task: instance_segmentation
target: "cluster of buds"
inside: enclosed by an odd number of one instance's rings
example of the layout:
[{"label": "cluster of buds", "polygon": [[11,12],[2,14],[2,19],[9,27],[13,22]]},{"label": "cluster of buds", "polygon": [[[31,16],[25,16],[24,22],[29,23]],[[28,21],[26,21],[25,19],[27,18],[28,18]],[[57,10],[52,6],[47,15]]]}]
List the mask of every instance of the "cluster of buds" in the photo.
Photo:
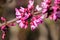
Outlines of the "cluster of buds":
[{"label": "cluster of buds", "polygon": [[[6,32],[7,27],[4,25],[3,24],[1,28],[0,26],[0,30],[2,31],[2,40],[4,40]],[[6,22],[6,18],[2,17],[1,18],[2,22]]]},{"label": "cluster of buds", "polygon": [[41,2],[41,7],[43,8],[42,13],[46,14],[45,13],[47,12],[51,5],[51,0],[43,0],[42,4]]},{"label": "cluster of buds", "polygon": [[42,16],[38,14],[39,15],[34,15],[36,9],[37,12],[41,10],[41,9],[38,4],[34,10],[34,5],[33,7],[34,3],[34,0],[29,0],[29,3],[27,8],[20,7],[20,9],[16,9],[18,8],[14,9],[16,10],[16,18],[19,20],[15,21],[19,24],[20,27],[26,29],[28,26],[28,21],[30,18],[30,22],[31,30],[33,30],[37,27],[39,23],[42,23],[44,16]]},{"label": "cluster of buds", "polygon": [[[56,0],[54,1],[54,6],[51,6],[51,0],[43,0],[43,2],[41,3],[41,7],[38,5],[36,6],[36,8],[34,7],[34,0],[29,0],[29,3],[27,8],[20,7],[20,9],[18,9],[17,8],[15,9],[16,10],[16,18],[19,19],[16,21],[19,25],[21,28],[25,28],[26,29],[28,27],[28,21],[30,19],[30,27],[31,27],[31,30],[34,30],[35,28],[37,28],[38,25],[43,22],[43,19],[44,19],[46,13],[47,13],[47,17],[46,18],[48,18],[49,17],[51,19],[55,21],[56,19],[60,18],[60,5],[59,4],[60,4],[60,1],[59,0]],[[38,12],[37,15],[34,15],[35,12]],[[35,9],[34,8],[35,8]],[[38,14],[39,13],[39,14]],[[42,14],[42,15],[41,15]]]},{"label": "cluster of buds", "polygon": [[60,0],[55,0],[54,2],[54,6],[51,6],[51,0],[45,0],[41,3],[43,4],[41,5],[43,9],[42,12],[43,14],[47,13],[47,19],[49,16],[50,19],[55,21],[60,18]]},{"label": "cluster of buds", "polygon": [[1,16],[0,20],[5,23],[4,25],[0,26],[0,30],[2,31],[2,40],[5,40],[6,32],[9,30],[7,30],[10,26],[14,26],[15,24],[16,23],[11,23],[7,24],[7,22],[6,18],[2,17]]},{"label": "cluster of buds", "polygon": [[53,11],[51,17],[50,15],[50,19],[57,21],[55,20],[60,19],[60,0],[55,0],[54,2],[54,6],[52,6]]},{"label": "cluster of buds", "polygon": [[33,9],[31,8],[35,8],[34,7],[33,3],[34,5],[34,0],[29,0],[28,6],[28,10]]}]

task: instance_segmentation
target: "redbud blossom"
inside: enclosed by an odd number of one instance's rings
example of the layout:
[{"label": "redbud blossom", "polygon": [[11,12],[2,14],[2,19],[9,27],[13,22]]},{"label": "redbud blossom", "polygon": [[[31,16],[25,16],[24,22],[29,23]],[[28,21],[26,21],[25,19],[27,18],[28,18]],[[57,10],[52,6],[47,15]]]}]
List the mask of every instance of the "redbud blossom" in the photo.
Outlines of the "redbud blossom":
[{"label": "redbud blossom", "polygon": [[40,16],[41,15],[38,15],[36,16],[31,19],[31,24],[30,22],[31,28],[31,30],[33,30],[37,28],[40,23],[41,25],[42,21],[43,23],[44,15]]},{"label": "redbud blossom", "polygon": [[1,18],[1,19],[4,23],[6,20],[6,18],[2,17]]},{"label": "redbud blossom", "polygon": [[55,20],[60,19],[60,11],[59,7],[60,7],[58,4],[60,4],[60,1],[59,0],[55,0],[54,2],[54,6],[51,8],[54,10],[50,17],[50,19]]},{"label": "redbud blossom", "polygon": [[2,34],[2,39],[6,38],[5,37],[5,26],[4,24],[1,28]]},{"label": "redbud blossom", "polygon": [[29,0],[28,7],[29,10],[33,8],[34,4],[34,0]]},{"label": "redbud blossom", "polygon": [[[20,7],[20,9],[16,9],[18,8],[14,9],[16,10],[16,18],[19,20],[16,21],[19,25],[21,28],[25,28],[25,30],[28,26],[28,21],[30,18],[30,24],[31,30],[33,30],[37,28],[39,24],[41,24],[43,21],[45,15],[43,14],[42,16],[39,14],[35,15],[33,14],[35,11],[35,9],[37,13],[38,12],[42,11],[42,13],[46,13],[47,13],[47,17],[51,16],[50,17],[50,19],[55,20],[58,18],[60,18],[60,11],[56,11],[58,8],[60,10],[58,6],[56,6],[52,7],[54,6],[51,7],[50,3],[51,5],[51,0],[43,0],[42,4],[41,2],[41,8],[38,4],[34,10],[34,6],[33,8],[34,4],[34,0],[29,0],[29,3],[27,8]],[[56,5],[57,5],[57,4],[56,3]]]},{"label": "redbud blossom", "polygon": [[56,14],[52,14],[50,17],[51,20],[56,20],[57,19]]},{"label": "redbud blossom", "polygon": [[5,33],[2,34],[2,39],[6,38],[5,37]]},{"label": "redbud blossom", "polygon": [[30,11],[28,14],[28,10],[25,10],[25,8],[21,8],[18,10],[19,9],[15,9],[16,11],[16,18],[20,20],[15,21],[19,24],[19,25],[21,28],[25,28],[26,30],[28,23],[26,20],[29,18],[30,14],[31,16]]},{"label": "redbud blossom", "polygon": [[[41,18],[39,14],[34,16],[34,14],[32,14],[32,11],[35,11],[33,10],[34,7],[33,6],[34,6],[34,0],[29,0],[29,3],[27,8],[20,7],[20,9],[18,9],[17,8],[15,9],[16,10],[16,17],[18,20],[16,21],[18,23],[20,27],[26,29],[28,27],[28,21],[30,19],[31,21],[30,21],[31,30],[34,30],[38,26],[38,24],[42,23],[43,18],[42,17]],[[40,11],[43,9],[39,5],[37,5],[35,10],[37,10],[37,12]],[[34,12],[33,13],[34,13]]]},{"label": "redbud blossom", "polygon": [[42,4],[41,2],[41,7],[43,8],[42,13],[46,13],[46,12],[50,6],[51,2],[51,0],[43,0]]}]

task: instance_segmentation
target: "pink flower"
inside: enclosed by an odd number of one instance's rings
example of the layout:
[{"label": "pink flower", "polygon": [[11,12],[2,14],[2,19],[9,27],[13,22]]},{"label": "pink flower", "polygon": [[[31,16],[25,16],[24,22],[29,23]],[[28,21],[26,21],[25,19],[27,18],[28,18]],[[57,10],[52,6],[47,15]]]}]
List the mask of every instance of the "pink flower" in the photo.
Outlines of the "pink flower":
[{"label": "pink flower", "polygon": [[50,18],[52,20],[57,21],[55,20],[60,19],[60,11],[57,11],[57,12],[51,15]]},{"label": "pink flower", "polygon": [[35,25],[31,25],[31,30],[37,29],[36,28],[36,26]]},{"label": "pink flower", "polygon": [[4,24],[2,27],[1,25],[2,36],[2,40],[4,40],[5,36],[5,28],[6,26]]},{"label": "pink flower", "polygon": [[50,19],[55,21],[57,18],[56,14],[52,14],[50,17]]},{"label": "pink flower", "polygon": [[2,34],[2,39],[6,38],[5,37],[5,33]]},{"label": "pink flower", "polygon": [[51,0],[43,0],[45,3],[50,4],[51,2]]},{"label": "pink flower", "polygon": [[6,20],[6,18],[2,17],[1,18],[1,19],[4,23]]},{"label": "pink flower", "polygon": [[17,8],[15,8],[16,12],[16,17],[17,19],[21,18],[21,14]]},{"label": "pink flower", "polygon": [[44,16],[36,15],[38,16],[36,16],[31,19],[31,24],[30,22],[31,28],[31,30],[33,30],[37,28],[39,24],[41,24],[43,22]]},{"label": "pink flower", "polygon": [[21,7],[20,7],[19,11],[21,12],[25,12],[25,8]]},{"label": "pink flower", "polygon": [[28,8],[29,10],[33,8],[34,2],[34,0],[29,0]]},{"label": "pink flower", "polygon": [[[34,9],[33,5],[34,6],[34,0],[29,0],[29,3],[27,8],[20,7],[20,9],[18,9],[17,8],[15,9],[16,10],[16,18],[20,19],[16,21],[22,29],[23,28],[26,29],[28,27],[28,21],[30,19],[30,26],[32,31],[33,30],[37,28],[39,24],[41,24],[43,22],[43,19],[44,19],[44,15],[43,16],[40,16],[40,14],[37,14],[37,15],[33,15],[33,13],[35,12],[35,10],[37,10],[37,12],[43,9],[41,7],[39,7],[39,5],[36,6],[36,9]],[[33,13],[32,13],[33,10]],[[34,10],[33,9],[34,9]]]},{"label": "pink flower", "polygon": [[54,12],[54,13],[50,15],[50,19],[56,21],[58,19],[60,19],[60,11],[58,11]]},{"label": "pink flower", "polygon": [[27,8],[22,8],[22,7],[18,10],[19,9],[15,9],[16,11],[16,18],[20,19],[16,21],[19,25],[21,28],[25,28],[26,30],[28,23],[26,20],[30,17],[28,16],[32,15],[30,13],[26,13],[29,11],[25,9]]},{"label": "pink flower", "polygon": [[46,8],[47,8],[48,4],[47,6],[47,3],[43,2],[41,3],[41,7]]},{"label": "pink flower", "polygon": [[1,28],[2,31],[5,27],[5,26],[4,24]]},{"label": "pink flower", "polygon": [[52,15],[51,13],[50,19],[55,20],[60,19],[60,11],[58,3],[60,2],[59,0],[55,0],[54,2],[54,6],[52,7],[53,11]]},{"label": "pink flower", "polygon": [[43,0],[42,4],[41,2],[42,12],[43,14],[47,13],[48,10],[50,6],[51,2],[51,0]]}]

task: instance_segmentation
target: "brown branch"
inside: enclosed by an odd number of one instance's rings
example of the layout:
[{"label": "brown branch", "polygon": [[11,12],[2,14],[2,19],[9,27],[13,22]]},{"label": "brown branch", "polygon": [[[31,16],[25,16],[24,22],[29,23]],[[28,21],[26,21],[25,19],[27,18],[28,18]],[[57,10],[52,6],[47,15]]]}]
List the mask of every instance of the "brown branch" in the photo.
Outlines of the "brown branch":
[{"label": "brown branch", "polygon": [[19,20],[15,18],[11,20],[6,22],[7,23],[3,22],[5,23],[0,23],[0,27],[3,25],[7,25],[7,24],[17,21],[15,20]]}]

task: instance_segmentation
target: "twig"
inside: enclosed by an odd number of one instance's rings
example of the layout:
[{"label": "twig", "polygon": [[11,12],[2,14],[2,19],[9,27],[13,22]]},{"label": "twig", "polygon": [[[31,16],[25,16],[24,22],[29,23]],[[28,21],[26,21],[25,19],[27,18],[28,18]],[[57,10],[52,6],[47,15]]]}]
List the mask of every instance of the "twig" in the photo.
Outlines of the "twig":
[{"label": "twig", "polygon": [[[1,26],[6,24],[6,25],[10,23],[15,22],[16,20],[19,20],[15,18],[11,20],[6,22],[6,23],[4,22],[4,23],[0,23],[0,28]],[[8,23],[6,24],[6,23]]]}]

